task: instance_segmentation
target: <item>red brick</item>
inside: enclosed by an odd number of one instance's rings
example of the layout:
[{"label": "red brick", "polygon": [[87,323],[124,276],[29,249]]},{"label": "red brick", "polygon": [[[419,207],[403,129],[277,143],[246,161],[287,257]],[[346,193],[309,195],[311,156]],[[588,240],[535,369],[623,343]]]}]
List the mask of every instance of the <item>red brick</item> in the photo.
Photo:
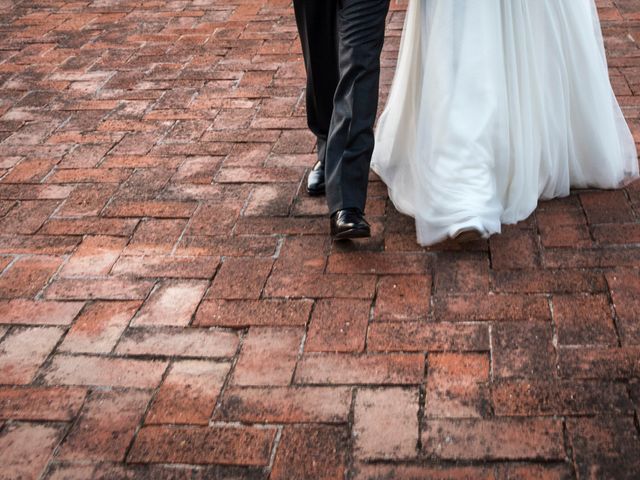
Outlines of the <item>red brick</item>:
[{"label": "red brick", "polygon": [[515,380],[496,383],[492,385],[492,395],[495,414],[499,416],[541,416],[570,415],[591,415],[612,413],[621,414],[630,414],[633,409],[624,384],[620,383],[593,381],[564,381],[558,382],[542,380]]},{"label": "red brick", "polygon": [[258,236],[244,236],[234,237],[218,236],[214,237],[208,236],[192,236],[184,235],[180,241],[175,251],[175,255],[190,256],[227,256],[231,257],[250,256],[259,256],[264,257],[273,255],[276,249],[277,239],[272,237]]},{"label": "red brick", "polygon": [[351,402],[351,389],[343,387],[249,387],[227,389],[216,417],[225,421],[238,421],[248,423],[347,423]]},{"label": "red brick", "polygon": [[354,413],[355,452],[357,458],[369,460],[389,460],[410,459],[417,456],[417,449],[419,432],[418,421],[418,391],[398,388],[381,388],[379,389],[359,389],[356,395]]},{"label": "red brick", "polygon": [[56,355],[46,370],[45,380],[48,385],[106,386],[110,387],[155,388],[160,382],[167,365],[166,362],[154,360],[143,360],[107,357],[85,356]]},{"label": "red brick", "polygon": [[0,419],[12,420],[47,421],[70,421],[75,418],[84,402],[86,391],[81,388],[49,387],[36,387],[14,388],[2,387],[0,391]]},{"label": "red brick", "polygon": [[565,456],[562,424],[561,420],[542,418],[510,419],[477,419],[429,420],[425,422],[422,438],[424,452],[441,459],[454,460],[524,460],[528,459],[545,460],[562,460]]},{"label": "red brick", "polygon": [[271,184],[258,185],[253,188],[245,209],[244,210],[244,215],[251,216],[284,216],[288,215],[293,199],[297,191],[298,183],[273,183]]},{"label": "red brick", "polygon": [[551,316],[547,299],[541,296],[510,294],[490,294],[484,295],[437,296],[433,297],[434,305],[434,318],[439,321],[522,321],[549,320]]},{"label": "red brick", "polygon": [[313,303],[309,300],[215,300],[203,300],[198,310],[194,322],[194,326],[208,326],[229,327],[233,328],[255,326],[288,326],[305,325],[309,317]]},{"label": "red brick", "polygon": [[122,333],[127,327],[131,319],[140,306],[141,302],[96,302],[87,307],[69,330],[58,350],[66,352],[85,353],[108,353],[112,351]]},{"label": "red brick", "polygon": [[329,230],[327,220],[323,218],[279,217],[253,217],[249,216],[240,218],[236,226],[235,233],[239,235],[323,235],[328,234]]},{"label": "red brick", "polygon": [[310,354],[303,357],[300,361],[296,370],[295,383],[300,384],[372,384],[407,385],[420,383],[424,375],[424,356],[419,354],[358,355],[344,354]]},{"label": "red brick", "polygon": [[238,202],[229,203],[231,204],[208,204],[200,206],[193,216],[186,233],[190,235],[230,235],[242,209],[242,203]]},{"label": "red brick", "polygon": [[135,233],[129,242],[125,250],[125,255],[138,255],[143,254],[147,255],[170,254],[181,236],[187,221],[180,219],[149,219],[141,221],[137,228]]},{"label": "red brick", "polygon": [[127,239],[119,237],[93,236],[95,237],[85,237],[74,253],[64,266],[61,272],[62,276],[77,276],[104,275],[108,274],[127,242]]},{"label": "red brick", "polygon": [[640,373],[640,347],[619,348],[615,347],[594,347],[577,349],[573,348],[563,348],[558,351],[560,374],[563,378],[610,380],[637,377]]},{"label": "red brick", "polygon": [[14,234],[34,234],[53,213],[59,204],[59,202],[52,200],[38,200],[36,201],[22,201],[19,205],[15,207],[4,217],[0,221],[0,230],[5,234],[13,233]]},{"label": "red brick", "polygon": [[227,167],[223,166],[216,177],[216,181],[220,183],[261,183],[284,182],[298,182],[302,176],[302,170],[298,168],[286,167]]},{"label": "red brick", "polygon": [[572,418],[567,420],[567,429],[577,475],[581,478],[597,477],[602,478],[630,479],[635,477],[640,470],[640,440],[631,416],[619,417],[604,416],[591,418]]},{"label": "red brick", "polygon": [[0,235],[0,254],[6,253],[15,254],[28,254],[51,255],[71,253],[80,241],[80,238],[69,236],[61,236],[39,235],[32,236],[20,235]]},{"label": "red brick", "polygon": [[497,467],[497,478],[505,480],[512,479],[550,480],[566,480],[573,477],[573,467],[567,462],[560,464],[541,464],[532,463],[526,464],[502,464]]},{"label": "red brick", "polygon": [[30,327],[11,330],[0,342],[0,383],[22,385],[31,383],[40,367],[49,355],[63,334],[63,329],[52,327]]},{"label": "red brick", "polygon": [[487,325],[477,324],[414,322],[378,322],[370,324],[368,331],[367,348],[370,351],[388,352],[393,351],[420,352],[435,351],[476,351],[489,350],[489,330]]},{"label": "red brick", "polygon": [[25,159],[9,170],[11,171],[6,176],[2,178],[2,183],[9,183],[13,184],[18,183],[24,183],[28,184],[33,183],[38,183],[43,180],[55,165],[56,161],[49,159]]},{"label": "red brick", "polygon": [[252,327],[243,342],[242,349],[236,365],[232,381],[233,385],[252,386],[274,386],[290,384],[304,332],[302,328],[289,327],[285,328],[257,327]]},{"label": "red brick", "polygon": [[240,299],[259,299],[272,266],[274,260],[263,258],[227,258],[221,266],[207,295],[207,298]]},{"label": "red brick", "polygon": [[640,243],[640,224],[636,223],[632,223],[628,224],[619,224],[614,226],[608,225],[597,225],[592,228],[593,235],[597,244],[602,245],[618,245],[635,244]]},{"label": "red brick", "polygon": [[553,315],[557,328],[558,342],[562,344],[587,345],[617,345],[617,338],[611,309],[607,295],[554,295],[552,299],[553,307]]},{"label": "red brick", "polygon": [[495,472],[493,467],[485,466],[452,466],[410,465],[400,464],[396,465],[382,464],[357,464],[356,471],[355,480],[385,480],[389,479],[414,480],[421,480],[425,479],[434,480],[496,480]]},{"label": "red brick", "polygon": [[312,478],[319,480],[328,480],[344,478],[347,470],[347,450],[349,442],[349,435],[346,427],[313,425],[314,426],[285,426],[279,444],[270,478],[284,480],[304,480]]},{"label": "red brick", "polygon": [[553,344],[553,332],[550,324],[541,322],[505,322],[493,326],[491,331],[492,339],[492,372],[494,378],[548,378],[555,372],[555,352]]},{"label": "red brick", "polygon": [[118,275],[143,278],[145,277],[162,278],[201,279],[208,279],[212,278],[219,264],[219,257],[208,257],[158,256],[154,255],[152,256],[121,256],[113,267],[111,274]]},{"label": "red brick", "polygon": [[[98,216],[116,190],[116,186],[109,184],[92,184],[88,185],[82,185],[76,186],[59,210],[57,212],[57,217],[73,217],[78,218]],[[56,221],[56,218],[50,221]]]},{"label": "red brick", "polygon": [[15,260],[15,262],[0,275],[0,298],[33,297],[42,289],[59,268],[62,262],[61,258],[49,256],[37,256],[32,257],[22,257]]},{"label": "red brick", "polygon": [[430,267],[430,259],[426,254],[420,253],[416,254],[404,253],[370,252],[351,252],[347,253],[335,253],[330,256],[327,268],[327,272],[332,273],[355,274],[353,273],[370,274],[424,274],[428,272]]},{"label": "red brick", "polygon": [[367,329],[371,306],[370,302],[366,300],[332,299],[330,300],[319,300],[314,308],[304,347],[306,352],[361,352],[364,348]]},{"label": "red brick", "polygon": [[197,357],[232,357],[236,352],[239,342],[238,336],[234,333],[216,330],[192,329],[186,329],[182,328],[169,330],[163,330],[140,328],[129,328],[120,340],[114,352],[124,355],[182,356]]},{"label": "red brick", "polygon": [[330,274],[304,273],[285,273],[271,274],[264,291],[266,297],[275,297],[298,298],[302,297],[319,298],[373,298],[375,290],[376,276],[369,275]]},{"label": "red brick", "polygon": [[87,400],[77,421],[69,433],[57,454],[57,459],[68,461],[123,461],[128,447],[140,422],[151,397],[151,392],[138,390],[122,392],[105,392],[97,391],[92,393]]},{"label": "red brick", "polygon": [[491,267],[496,270],[513,269],[520,269],[535,268],[538,263],[538,254],[537,239],[533,233],[525,230],[512,230],[502,235],[493,236],[490,241],[491,259]]},{"label": "red brick", "polygon": [[633,212],[622,190],[615,191],[605,191],[582,193],[580,195],[580,200],[584,209],[589,224],[612,223],[625,223],[634,221]]},{"label": "red brick", "polygon": [[633,270],[626,271],[622,270],[617,270],[606,274],[607,281],[609,286],[617,319],[617,325],[621,339],[623,345],[640,345],[640,324],[637,319],[640,318],[640,278],[637,271]]},{"label": "red brick", "polygon": [[46,467],[56,446],[63,434],[63,430],[61,426],[41,424],[18,423],[7,426],[0,434],[0,463],[3,467],[2,472],[3,477],[9,479],[19,479],[40,478]]},{"label": "red brick", "polygon": [[63,184],[68,183],[74,184],[79,183],[92,183],[96,184],[105,183],[119,183],[125,181],[132,172],[122,169],[96,168],[66,168],[55,170],[46,180],[51,183],[59,183]]},{"label": "red brick", "polygon": [[136,326],[159,326],[163,325],[178,326],[188,326],[206,290],[206,282],[196,281],[165,281],[156,288],[149,297],[132,323]]},{"label": "red brick", "polygon": [[431,277],[422,275],[394,275],[390,276],[384,276],[378,281],[374,314],[374,320],[397,321],[413,320],[427,317],[429,310],[431,287]]},{"label": "red brick", "polygon": [[546,268],[597,268],[620,267],[634,267],[638,265],[640,261],[640,248],[626,246],[623,248],[602,248],[580,249],[548,249],[543,252],[543,266]]},{"label": "red brick", "polygon": [[36,301],[21,299],[8,300],[0,301],[0,316],[2,323],[9,324],[48,325],[68,325],[72,323],[85,304],[81,302]]},{"label": "red brick", "polygon": [[439,294],[448,293],[477,292],[486,292],[489,288],[489,260],[486,253],[464,252],[443,252],[438,254],[436,261],[434,281],[435,292]]},{"label": "red brick", "polygon": [[195,202],[184,202],[156,200],[140,201],[131,200],[127,201],[122,200],[120,201],[115,201],[109,204],[104,212],[107,217],[146,217],[169,218],[189,218],[193,213],[196,207]]},{"label": "red brick", "polygon": [[488,354],[466,353],[445,353],[441,354],[429,354],[428,359],[428,371],[426,383],[425,416],[429,418],[457,418],[484,417],[488,412],[490,403],[488,390],[489,372],[489,358]]},{"label": "red brick", "polygon": [[600,272],[589,270],[557,269],[551,270],[509,270],[492,272],[492,283],[496,292],[505,293],[561,293],[584,292],[593,293],[607,291],[604,275]]},{"label": "red brick", "polygon": [[146,424],[198,424],[207,425],[212,413],[230,367],[230,363],[216,363],[205,361],[190,360],[175,362],[171,367],[168,374],[163,382],[145,421]]},{"label": "red brick", "polygon": [[153,463],[208,464],[243,465],[252,466],[266,466],[269,462],[270,456],[276,433],[276,429],[245,426],[180,427],[158,426],[149,426],[141,429],[128,456],[128,461],[134,463]]},{"label": "red brick", "polygon": [[135,219],[102,218],[100,217],[87,217],[85,218],[53,218],[48,220],[39,231],[42,235],[96,235],[119,236],[127,237],[132,234],[139,220]]},{"label": "red brick", "polygon": [[146,298],[155,283],[151,281],[133,280],[106,277],[85,279],[65,278],[54,281],[46,290],[44,295],[46,299],[63,300],[140,300]]}]

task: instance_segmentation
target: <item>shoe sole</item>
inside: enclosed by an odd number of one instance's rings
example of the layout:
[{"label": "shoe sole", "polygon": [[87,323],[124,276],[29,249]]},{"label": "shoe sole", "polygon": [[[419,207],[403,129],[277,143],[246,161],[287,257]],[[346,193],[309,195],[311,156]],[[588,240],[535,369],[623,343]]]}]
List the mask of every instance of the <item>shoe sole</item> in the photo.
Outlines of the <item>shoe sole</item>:
[{"label": "shoe sole", "polygon": [[311,196],[321,196],[325,194],[325,189],[312,190],[312,189],[307,188],[306,190],[308,195]]},{"label": "shoe sole", "polygon": [[335,234],[331,235],[333,239],[338,240],[352,239],[363,238],[367,238],[371,237],[370,231],[359,229],[351,229]]},{"label": "shoe sole", "polygon": [[457,234],[454,238],[455,241],[459,243],[470,243],[482,240],[483,238],[482,234],[478,230],[472,229],[470,230],[464,230]]}]

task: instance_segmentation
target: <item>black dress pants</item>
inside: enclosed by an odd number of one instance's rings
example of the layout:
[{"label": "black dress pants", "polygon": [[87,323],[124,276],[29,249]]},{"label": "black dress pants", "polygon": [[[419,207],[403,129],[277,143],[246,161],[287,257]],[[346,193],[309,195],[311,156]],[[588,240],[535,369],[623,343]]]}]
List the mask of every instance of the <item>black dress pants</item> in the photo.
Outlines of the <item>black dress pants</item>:
[{"label": "black dress pants", "polygon": [[294,0],[296,19],[301,39],[307,75],[307,113],[309,129],[317,136],[319,160],[324,163],[327,200],[330,213],[346,208],[358,208],[364,211],[366,200],[369,170],[374,144],[374,125],[378,104],[381,51],[384,43],[385,21],[389,6],[389,0]]}]

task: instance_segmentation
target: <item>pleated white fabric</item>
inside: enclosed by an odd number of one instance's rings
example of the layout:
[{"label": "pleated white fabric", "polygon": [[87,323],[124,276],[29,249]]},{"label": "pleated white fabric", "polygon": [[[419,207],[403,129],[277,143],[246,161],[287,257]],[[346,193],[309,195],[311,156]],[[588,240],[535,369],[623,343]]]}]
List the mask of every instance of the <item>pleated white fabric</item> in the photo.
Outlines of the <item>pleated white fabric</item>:
[{"label": "pleated white fabric", "polygon": [[594,0],[410,0],[394,79],[388,101],[378,123],[372,168],[388,185],[390,197],[398,210],[416,218],[417,242],[427,246],[443,240],[461,228],[475,227],[489,234],[501,232],[501,224],[513,224],[530,216],[539,200],[569,195],[571,187],[619,188],[638,177],[638,159],[635,144],[613,92],[609,78],[600,24]]}]

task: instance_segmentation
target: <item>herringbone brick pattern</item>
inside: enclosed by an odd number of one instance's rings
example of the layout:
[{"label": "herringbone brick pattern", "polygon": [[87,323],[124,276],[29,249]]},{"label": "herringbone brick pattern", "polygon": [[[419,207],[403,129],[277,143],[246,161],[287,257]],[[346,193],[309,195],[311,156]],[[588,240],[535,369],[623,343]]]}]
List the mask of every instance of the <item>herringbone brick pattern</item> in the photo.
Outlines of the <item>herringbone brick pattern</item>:
[{"label": "herringbone brick pattern", "polygon": [[[84,479],[89,478],[351,479],[498,478],[638,478],[640,474],[640,185],[621,191],[580,191],[565,199],[542,203],[531,218],[488,241],[461,249],[450,243],[426,250],[416,246],[412,222],[392,209],[383,184],[372,177],[368,210],[375,234],[370,240],[348,245],[330,244],[324,200],[307,198],[300,186],[314,159],[314,139],[305,128],[302,63],[289,0],[0,0],[0,478]],[[634,131],[640,135],[640,0],[599,0],[614,86]],[[383,96],[391,80],[403,17],[402,5],[393,5],[384,57]]]}]

